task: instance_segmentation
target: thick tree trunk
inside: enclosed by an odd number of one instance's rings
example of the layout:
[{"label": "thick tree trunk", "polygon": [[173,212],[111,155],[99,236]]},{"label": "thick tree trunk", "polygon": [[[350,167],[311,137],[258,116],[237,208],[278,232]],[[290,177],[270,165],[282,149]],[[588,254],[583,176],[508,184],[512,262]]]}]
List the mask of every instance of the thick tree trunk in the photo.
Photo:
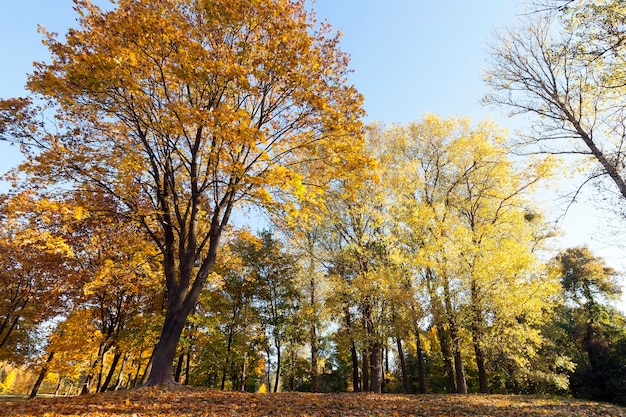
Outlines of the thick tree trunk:
[{"label": "thick tree trunk", "polygon": [[382,393],[382,374],[381,345],[378,343],[374,343],[370,348],[370,356],[371,376],[371,380],[369,390],[375,393]]},{"label": "thick tree trunk", "polygon": [[405,357],[400,337],[396,337],[396,342],[401,369],[403,388],[405,393],[410,395],[410,386],[407,371]]},{"label": "thick tree trunk", "polygon": [[105,392],[107,389],[112,379],[119,361],[122,356],[121,352],[116,351],[113,358],[110,368],[104,381],[100,387],[98,392]]},{"label": "thick tree trunk", "polygon": [[55,352],[50,352],[45,363],[43,365],[39,375],[28,398],[29,400],[35,398],[44,379],[48,371],[50,363],[54,359]]},{"label": "thick tree trunk", "polygon": [[152,367],[145,385],[150,386],[168,386],[175,385],[173,374],[173,365],[179,340],[187,321],[187,317],[191,311],[191,307],[181,308],[168,308],[159,341],[155,348],[152,359]]}]

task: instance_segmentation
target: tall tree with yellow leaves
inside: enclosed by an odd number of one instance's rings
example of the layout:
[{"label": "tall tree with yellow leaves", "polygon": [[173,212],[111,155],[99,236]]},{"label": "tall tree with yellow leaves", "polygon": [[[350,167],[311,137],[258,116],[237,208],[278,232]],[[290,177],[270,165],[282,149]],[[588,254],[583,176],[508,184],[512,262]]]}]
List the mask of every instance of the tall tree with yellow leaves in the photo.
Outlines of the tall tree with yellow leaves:
[{"label": "tall tree with yellow leaves", "polygon": [[[526,303],[534,302],[548,308],[550,291],[556,293],[556,286],[546,281],[542,287],[536,256],[532,252],[536,244],[534,228],[527,210],[533,209],[528,195],[540,179],[548,177],[552,161],[535,162],[518,171],[509,159],[503,145],[504,135],[492,123],[484,122],[473,128],[468,119],[442,119],[428,114],[423,121],[389,129],[385,138],[388,144],[387,163],[394,167],[395,215],[398,220],[398,235],[412,257],[409,261],[430,300],[430,307],[439,337],[452,391],[467,392],[460,339],[462,330],[466,328],[471,336],[481,392],[488,392],[486,340],[488,329],[496,325],[500,319],[507,316],[498,301],[506,297],[508,305],[517,305],[511,296],[525,286],[531,291]],[[452,360],[456,377],[452,379]]]},{"label": "tall tree with yellow leaves", "polygon": [[[348,58],[338,47],[339,40],[326,25],[316,28],[314,19],[306,13],[305,0],[251,2],[247,0],[119,0],[112,11],[102,11],[88,0],[76,0],[80,27],[70,30],[64,41],[47,32],[44,40],[53,56],[50,63],[37,63],[27,88],[57,109],[58,133],[38,134],[36,123],[24,123],[30,114],[24,104],[3,106],[2,136],[39,147],[24,169],[33,175],[53,181],[96,184],[124,205],[126,213],[142,224],[161,251],[168,298],[166,315],[147,385],[173,385],[172,366],[179,337],[215,262],[220,240],[237,202],[272,203],[272,192],[289,191],[301,196],[323,192],[329,178],[361,165],[361,96],[346,82]],[[298,170],[301,162],[319,160],[316,171],[305,178]]]}]

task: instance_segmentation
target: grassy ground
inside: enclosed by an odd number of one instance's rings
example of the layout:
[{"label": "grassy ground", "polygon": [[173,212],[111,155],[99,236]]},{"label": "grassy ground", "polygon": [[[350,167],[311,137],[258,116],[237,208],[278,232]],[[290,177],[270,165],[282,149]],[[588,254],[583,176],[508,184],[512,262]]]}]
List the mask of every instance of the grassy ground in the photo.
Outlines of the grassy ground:
[{"label": "grassy ground", "polygon": [[553,399],[535,396],[471,395],[409,395],[352,393],[330,394],[292,393],[268,394],[251,394],[200,389],[164,390],[153,388],[144,388],[136,390],[68,398],[49,398],[26,401],[4,402],[0,407],[0,416],[43,416],[47,417],[72,416],[110,417],[114,416],[135,417],[151,416],[155,417],[228,416],[445,416],[569,416],[615,416],[626,417],[626,408],[605,404],[561,398]]}]

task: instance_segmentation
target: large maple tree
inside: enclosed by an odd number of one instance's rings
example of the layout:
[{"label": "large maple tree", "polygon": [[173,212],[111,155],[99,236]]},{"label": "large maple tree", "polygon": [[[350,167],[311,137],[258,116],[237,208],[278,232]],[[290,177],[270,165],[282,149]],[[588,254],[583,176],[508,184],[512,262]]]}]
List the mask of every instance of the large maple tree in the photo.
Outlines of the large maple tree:
[{"label": "large maple tree", "polygon": [[62,41],[53,33],[43,33],[52,58],[48,63],[39,62],[29,79],[28,90],[55,109],[56,132],[43,132],[44,125],[23,121],[33,115],[21,106],[4,106],[2,136],[37,146],[23,168],[44,185],[44,180],[87,188],[97,187],[115,198],[127,214],[141,223],[161,251],[167,292],[167,313],[147,385],[172,385],[172,365],[179,337],[213,267],[221,237],[236,204],[246,202],[269,204],[294,198],[275,199],[276,194],[284,191],[303,198],[321,193],[331,178],[363,165],[362,146],[362,96],[347,82],[348,58],[339,48],[339,37],[325,25],[318,25],[307,11],[304,0],[118,0],[110,11],[103,11],[87,0],[75,0],[79,27],[70,30]]}]

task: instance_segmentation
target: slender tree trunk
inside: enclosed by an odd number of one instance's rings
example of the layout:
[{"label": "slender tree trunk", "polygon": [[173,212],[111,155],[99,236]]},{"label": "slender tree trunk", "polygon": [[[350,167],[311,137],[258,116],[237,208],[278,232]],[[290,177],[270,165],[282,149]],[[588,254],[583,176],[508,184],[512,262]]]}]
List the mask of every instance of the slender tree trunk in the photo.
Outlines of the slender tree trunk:
[{"label": "slender tree trunk", "polygon": [[351,356],[352,364],[352,372],[353,392],[361,392],[361,389],[359,373],[359,363],[357,351],[356,346],[354,340],[351,340],[350,347]]},{"label": "slender tree trunk", "polygon": [[267,391],[268,393],[272,392],[271,375],[271,353],[269,345],[268,345],[266,353],[267,357],[266,371],[267,377]]},{"label": "slender tree trunk", "polygon": [[54,397],[57,397],[59,393],[61,387],[62,381],[61,377],[59,377],[59,381],[58,382],[55,390]]},{"label": "slender tree trunk", "polygon": [[245,390],[245,383],[247,376],[247,353],[244,355],[242,367],[240,384],[239,391],[244,392]]},{"label": "slender tree trunk", "polygon": [[275,381],[273,391],[274,393],[278,392],[278,387],[280,379],[281,365],[281,344],[277,342],[275,344],[277,352],[276,370]]},{"label": "slender tree trunk", "polygon": [[70,395],[74,385],[74,382],[72,381],[70,381],[70,385],[65,394],[65,398],[66,397]]},{"label": "slender tree trunk", "polygon": [[462,358],[461,351],[460,342],[456,325],[453,320],[450,320],[450,333],[452,341],[453,346],[454,358],[454,365],[455,369],[456,381],[457,393],[462,394],[467,394],[467,389],[465,372]]},{"label": "slender tree trunk", "polygon": [[311,309],[310,326],[309,334],[310,340],[311,362],[310,376],[311,382],[311,392],[319,392],[318,379],[318,342],[317,338],[318,304],[316,286],[314,257],[313,256],[313,243],[312,239],[309,239],[309,263],[308,267],[309,283],[309,301]]},{"label": "slender tree trunk", "polygon": [[226,375],[230,366],[230,360],[232,343],[233,339],[234,327],[234,322],[236,313],[234,308],[233,312],[233,316],[231,322],[229,326],[229,331],[227,343],[227,347],[226,356],[223,363],[222,367],[221,390],[225,390],[225,385]]},{"label": "slender tree trunk", "polygon": [[174,376],[174,378],[175,382],[180,384],[181,383],[181,379],[183,364],[185,355],[183,351],[179,356],[178,359],[176,369]]},{"label": "slender tree trunk", "polygon": [[[137,370],[135,374],[134,378],[132,378],[132,386],[135,387],[136,387],[139,381],[139,378],[141,370],[142,361],[140,356],[137,360]],[[131,382],[131,381],[130,377],[129,380],[129,386]],[[150,364],[150,359],[149,362]]]},{"label": "slender tree trunk", "polygon": [[[449,333],[446,328],[445,319],[446,314],[444,306],[440,296],[435,289],[436,280],[436,276],[430,268],[427,271],[427,277],[426,281],[428,290],[431,300],[431,308],[436,327],[444,364],[444,368],[448,379],[448,383],[451,393],[457,393],[456,377],[453,366],[453,357]],[[418,335],[419,338],[419,330]]]},{"label": "slender tree trunk", "polygon": [[480,345],[480,341],[473,337],[473,341],[474,349],[478,371],[479,383],[479,387],[480,393],[487,394],[489,393],[487,375],[485,366],[485,362],[484,353]]},{"label": "slender tree trunk", "polygon": [[407,371],[405,357],[402,345],[402,341],[400,337],[396,337],[396,342],[401,369],[403,388],[405,393],[410,395],[410,386]]},{"label": "slender tree trunk", "polygon": [[50,364],[54,357],[55,352],[50,352],[45,363],[43,365],[40,372],[38,377],[28,398],[29,400],[35,398],[44,379],[48,371]]},{"label": "slender tree trunk", "polygon": [[472,279],[471,288],[472,318],[472,338],[475,356],[477,365],[479,381],[479,387],[480,393],[487,394],[488,392],[488,381],[485,363],[485,356],[482,347],[482,332],[483,324],[482,313],[480,309],[480,299],[478,289],[475,282]]},{"label": "slender tree trunk", "polygon": [[[154,357],[156,349],[156,345],[155,348],[152,352],[148,362],[146,366],[145,370],[141,379],[141,384],[145,384],[150,376],[154,361]],[[139,364],[138,371],[138,375],[136,376],[139,376],[139,371],[141,367],[141,361]],[[137,377],[135,380],[135,384],[133,385],[137,386],[138,382],[138,381]]]},{"label": "slender tree trunk", "polygon": [[[423,351],[422,346],[420,333],[419,329],[416,324],[416,336],[415,336],[417,356],[418,366],[419,393],[426,394],[426,383],[425,368],[424,364],[425,364]],[[451,369],[451,362],[450,367]]]},{"label": "slender tree trunk", "polygon": [[123,357],[120,371],[113,389],[114,391],[118,391],[121,388],[123,379],[124,373],[125,372],[129,357],[128,353],[125,353]]},{"label": "slender tree trunk", "polygon": [[185,384],[188,385],[189,385],[189,381],[190,365],[190,361],[191,349],[187,352],[186,356],[185,371]]},{"label": "slender tree trunk", "polygon": [[91,392],[93,385],[94,381],[95,373],[98,372],[98,377],[95,392],[99,391],[104,357],[109,349],[109,347],[104,343],[100,343],[97,354],[97,356],[92,365],[89,371],[82,389],[79,395],[85,395]]},{"label": "slender tree trunk", "polygon": [[454,356],[454,360],[456,380],[457,393],[462,394],[467,394],[467,389],[465,372],[461,354],[461,348],[456,321],[456,317],[452,302],[449,286],[449,282],[447,277],[443,277],[444,300],[446,311],[446,315],[448,323]]},{"label": "slender tree trunk", "polygon": [[370,391],[370,376],[369,353],[367,349],[364,349],[362,356],[362,375],[361,386],[364,391]]},{"label": "slender tree trunk", "polygon": [[350,347],[352,366],[352,372],[353,392],[360,392],[363,385],[360,384],[359,371],[359,362],[355,342],[351,334],[352,329],[351,316],[348,308],[347,307],[344,309],[346,324],[346,329],[347,333],[350,338]]},{"label": "slender tree trunk", "polygon": [[109,371],[106,377],[99,390],[99,392],[105,392],[107,389],[112,379],[119,361],[122,356],[121,352],[116,351],[113,358]]}]

